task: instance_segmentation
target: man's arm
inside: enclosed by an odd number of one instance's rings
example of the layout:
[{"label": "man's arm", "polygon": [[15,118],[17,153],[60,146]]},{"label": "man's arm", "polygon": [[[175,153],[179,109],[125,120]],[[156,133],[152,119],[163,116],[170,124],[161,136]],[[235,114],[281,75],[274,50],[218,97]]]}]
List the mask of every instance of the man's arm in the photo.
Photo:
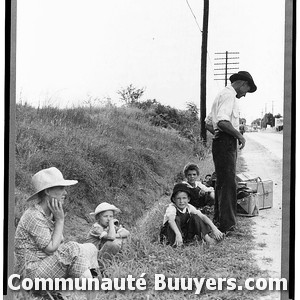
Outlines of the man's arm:
[{"label": "man's arm", "polygon": [[205,119],[205,127],[210,133],[214,135],[215,132],[214,131],[212,120],[212,115],[210,112],[207,117]]},{"label": "man's arm", "polygon": [[240,147],[240,149],[243,149],[245,145],[246,140],[245,139],[241,133],[232,126],[231,122],[230,122],[226,120],[220,120],[217,125],[222,131],[227,133],[238,139]]},{"label": "man's arm", "polygon": [[214,135],[214,129],[212,124],[205,123],[205,127],[210,133]]}]

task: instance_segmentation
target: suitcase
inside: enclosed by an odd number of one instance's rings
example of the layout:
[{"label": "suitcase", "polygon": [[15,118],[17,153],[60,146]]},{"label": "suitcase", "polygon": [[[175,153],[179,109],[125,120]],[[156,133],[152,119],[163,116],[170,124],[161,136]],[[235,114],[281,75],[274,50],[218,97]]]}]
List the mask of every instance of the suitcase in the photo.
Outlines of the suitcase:
[{"label": "suitcase", "polygon": [[256,193],[251,193],[250,195],[244,198],[240,199],[237,200],[237,215],[240,216],[250,217],[257,216],[259,213],[258,201],[258,197]]},{"label": "suitcase", "polygon": [[262,180],[260,177],[253,174],[247,173],[241,173],[237,175],[238,186],[245,186],[253,190],[254,193],[257,193],[258,199],[258,205],[259,209],[263,209],[270,208],[273,206],[273,181],[271,180]]},{"label": "suitcase", "polygon": [[247,172],[248,173],[243,172],[245,173],[240,173],[236,175],[236,178],[237,182],[255,181],[256,181],[257,178],[259,178],[259,176],[255,174]]}]

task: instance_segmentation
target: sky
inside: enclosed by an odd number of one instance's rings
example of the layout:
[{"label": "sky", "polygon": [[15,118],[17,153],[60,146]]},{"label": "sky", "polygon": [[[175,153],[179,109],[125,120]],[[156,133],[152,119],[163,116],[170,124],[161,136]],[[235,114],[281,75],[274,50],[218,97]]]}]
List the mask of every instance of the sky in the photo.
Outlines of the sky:
[{"label": "sky", "polygon": [[[195,0],[34,0],[18,1],[17,14],[17,39],[16,102],[28,103],[34,106],[51,105],[61,107],[83,105],[90,99],[99,99],[98,104],[110,98],[113,103],[120,104],[119,96],[117,92],[131,84],[138,88],[144,88],[145,92],[141,100],[154,99],[166,105],[185,110],[189,101],[200,107],[200,81],[203,5],[203,1]],[[285,0],[209,0],[209,11],[207,71],[207,113],[209,112],[215,96],[224,87],[225,81],[215,81],[214,69],[221,66],[215,65],[218,52],[239,52],[235,61],[239,63],[238,68],[250,72],[258,88],[256,93],[250,94],[240,100],[241,117],[245,117],[248,123],[268,112],[283,114]]]}]

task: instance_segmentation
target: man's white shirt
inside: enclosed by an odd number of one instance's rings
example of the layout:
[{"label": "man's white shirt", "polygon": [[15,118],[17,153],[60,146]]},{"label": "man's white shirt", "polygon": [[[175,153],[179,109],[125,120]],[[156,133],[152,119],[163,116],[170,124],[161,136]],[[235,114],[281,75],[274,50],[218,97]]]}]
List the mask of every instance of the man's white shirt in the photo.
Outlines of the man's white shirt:
[{"label": "man's white shirt", "polygon": [[232,86],[228,86],[222,90],[216,97],[214,101],[212,106],[211,113],[212,123],[215,130],[218,129],[217,123],[220,121],[229,121],[236,130],[239,130],[239,109],[238,100],[236,97],[236,92]]}]

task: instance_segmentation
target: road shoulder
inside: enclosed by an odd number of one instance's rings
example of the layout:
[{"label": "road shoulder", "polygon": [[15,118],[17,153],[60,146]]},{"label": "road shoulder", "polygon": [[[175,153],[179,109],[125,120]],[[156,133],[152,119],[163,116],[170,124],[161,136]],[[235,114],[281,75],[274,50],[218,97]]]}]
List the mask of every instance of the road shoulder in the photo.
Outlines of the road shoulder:
[{"label": "road shoulder", "polygon": [[[281,277],[281,250],[282,246],[281,242],[282,222],[282,159],[279,159],[277,155],[259,143],[250,134],[246,136],[247,141],[246,146],[239,154],[243,161],[248,172],[255,174],[265,180],[273,180],[273,207],[259,211],[259,216],[253,217],[254,224],[252,228],[255,242],[255,248],[253,253],[256,260],[261,269],[267,271],[270,277],[279,278]],[[278,295],[273,292],[270,299],[279,299],[279,292]],[[267,296],[262,299],[269,299]],[[271,144],[269,149],[272,149]]]}]

